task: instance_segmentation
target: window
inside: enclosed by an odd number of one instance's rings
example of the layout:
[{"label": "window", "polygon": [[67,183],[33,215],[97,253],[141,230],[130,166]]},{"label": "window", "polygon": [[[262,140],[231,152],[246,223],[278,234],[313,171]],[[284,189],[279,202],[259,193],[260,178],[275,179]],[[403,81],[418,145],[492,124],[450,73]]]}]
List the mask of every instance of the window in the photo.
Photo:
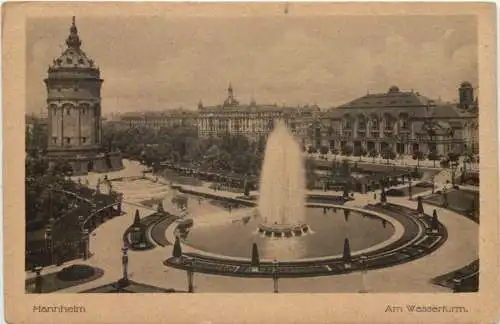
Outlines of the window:
[{"label": "window", "polygon": [[72,62],[72,58],[68,57],[67,58],[66,60],[67,64],[72,64],[73,60]]},{"label": "window", "polygon": [[82,137],[81,140],[82,143],[86,143],[86,137]]},{"label": "window", "polygon": [[358,121],[358,128],[361,130],[365,130],[366,128],[366,120],[364,116],[359,116]]},{"label": "window", "polygon": [[84,62],[83,58],[81,58],[78,60],[79,64],[84,64]]},{"label": "window", "polygon": [[65,138],[66,144],[70,144],[71,142],[71,138],[67,137]]},{"label": "window", "polygon": [[351,129],[352,127],[352,121],[350,117],[345,117],[344,120],[344,125],[343,125],[345,129]]},{"label": "window", "polygon": [[405,130],[408,129],[409,125],[408,124],[408,115],[406,114],[402,114],[401,113],[399,122],[400,124],[400,128]]},{"label": "window", "polygon": [[70,108],[68,108],[66,109],[67,115],[70,115]]},{"label": "window", "polygon": [[52,143],[56,144],[57,142],[57,137],[52,137]]}]

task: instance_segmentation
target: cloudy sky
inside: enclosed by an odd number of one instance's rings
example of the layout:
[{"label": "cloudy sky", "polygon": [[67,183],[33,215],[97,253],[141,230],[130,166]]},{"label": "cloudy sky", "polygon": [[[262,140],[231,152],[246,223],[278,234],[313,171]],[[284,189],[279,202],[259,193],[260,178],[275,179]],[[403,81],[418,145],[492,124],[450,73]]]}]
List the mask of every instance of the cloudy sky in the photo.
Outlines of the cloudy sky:
[{"label": "cloudy sky", "polygon": [[[228,83],[232,83],[237,98],[242,102],[249,102],[253,96],[258,103],[273,103],[294,105],[315,103],[325,108],[334,106],[371,92],[385,92],[393,84],[405,90],[413,89],[429,97],[456,100],[458,83],[466,79],[477,86],[477,24],[474,16],[356,16],[301,17],[285,16],[280,17],[244,18],[216,17],[119,17],[115,18],[77,17],[77,24],[84,51],[100,65],[104,82],[102,91],[103,113],[178,108],[194,109],[200,98],[206,106],[218,104],[224,100]],[[45,104],[45,90],[43,82],[48,65],[63,51],[71,22],[70,18],[30,19],[27,23],[27,111],[40,112]]]}]

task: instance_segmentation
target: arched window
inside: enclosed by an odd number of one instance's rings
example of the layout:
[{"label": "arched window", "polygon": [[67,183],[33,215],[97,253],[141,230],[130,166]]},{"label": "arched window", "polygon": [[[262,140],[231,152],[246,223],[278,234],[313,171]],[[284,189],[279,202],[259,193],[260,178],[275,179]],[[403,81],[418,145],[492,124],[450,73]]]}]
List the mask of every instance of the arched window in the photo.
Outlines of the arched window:
[{"label": "arched window", "polygon": [[371,122],[371,129],[374,131],[378,131],[380,127],[379,117],[377,115],[373,114],[370,116]]},{"label": "arched window", "polygon": [[399,116],[399,125],[400,129],[407,130],[409,127],[409,123],[408,121],[409,117],[407,113],[401,113]]},{"label": "arched window", "polygon": [[346,114],[343,119],[343,128],[346,129],[352,129],[352,117],[348,114]]},{"label": "arched window", "polygon": [[392,130],[394,129],[395,121],[393,116],[387,113],[385,114],[384,115],[384,122],[385,124],[384,129],[387,130]]},{"label": "arched window", "polygon": [[358,117],[358,129],[361,130],[366,130],[367,124],[366,117],[364,115],[360,114]]}]

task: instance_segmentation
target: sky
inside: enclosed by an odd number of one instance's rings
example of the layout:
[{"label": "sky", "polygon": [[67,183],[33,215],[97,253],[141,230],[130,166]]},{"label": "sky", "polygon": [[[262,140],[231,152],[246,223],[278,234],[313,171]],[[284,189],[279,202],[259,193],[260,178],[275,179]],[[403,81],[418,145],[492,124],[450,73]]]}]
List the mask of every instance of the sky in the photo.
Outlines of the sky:
[{"label": "sky", "polygon": [[[330,108],[364,95],[368,92],[386,92],[392,84],[403,90],[413,90],[431,98],[453,101],[457,99],[459,83],[466,80],[477,86],[478,78],[477,24],[475,16],[337,16],[305,17],[284,15],[277,17],[112,17],[75,17],[83,49],[99,66],[104,80],[102,91],[103,114],[147,110],[162,110],[180,108],[195,109],[200,99],[205,106],[221,104],[226,97],[228,84],[232,84],[237,99],[242,103],[248,103],[253,97],[257,103],[295,105],[316,104],[323,108]],[[46,76],[48,65],[63,52],[72,19],[54,18],[30,18],[27,23],[27,87],[26,110],[30,113],[39,113],[45,109],[46,92],[43,80]]]}]

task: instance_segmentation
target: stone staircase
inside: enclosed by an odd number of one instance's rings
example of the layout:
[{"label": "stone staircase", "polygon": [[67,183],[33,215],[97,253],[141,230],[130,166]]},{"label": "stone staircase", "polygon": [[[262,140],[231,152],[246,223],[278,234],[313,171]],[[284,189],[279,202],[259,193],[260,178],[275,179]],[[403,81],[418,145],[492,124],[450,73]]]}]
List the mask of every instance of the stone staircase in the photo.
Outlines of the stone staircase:
[{"label": "stone staircase", "polygon": [[[448,180],[450,184],[451,183],[452,175],[452,168],[451,167],[447,168],[443,168],[437,175],[436,174],[434,180],[436,184],[445,184]],[[460,156],[457,166],[454,171],[454,175],[455,183],[459,184],[457,180],[459,180],[463,171],[461,169],[463,165],[463,162],[464,158]]]}]

